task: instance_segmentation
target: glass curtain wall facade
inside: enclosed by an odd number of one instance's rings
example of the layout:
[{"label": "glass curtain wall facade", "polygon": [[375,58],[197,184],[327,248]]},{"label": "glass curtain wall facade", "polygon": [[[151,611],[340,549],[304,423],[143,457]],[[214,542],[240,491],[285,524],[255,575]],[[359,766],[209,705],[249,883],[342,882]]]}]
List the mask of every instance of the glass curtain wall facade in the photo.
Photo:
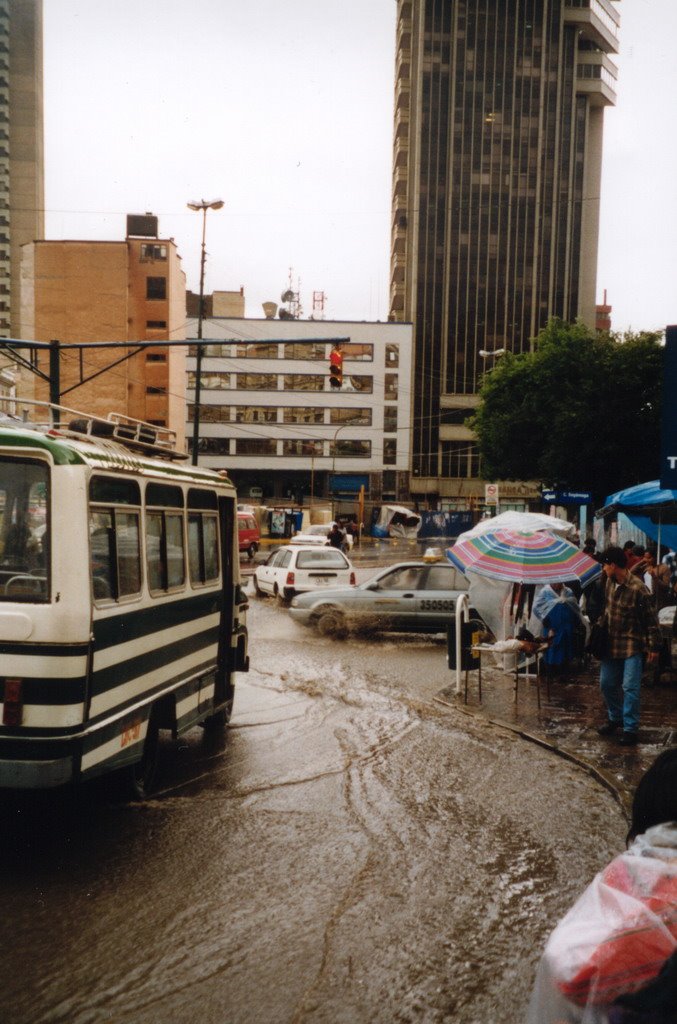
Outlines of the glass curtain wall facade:
[{"label": "glass curtain wall facade", "polygon": [[[478,477],[480,469],[471,434],[462,421],[474,407],[482,373],[491,368],[496,350],[523,352],[551,316],[594,323],[603,107],[614,102],[615,67],[606,54],[617,52],[618,15],[611,0],[398,0],[391,269],[391,319],[414,323],[412,492],[455,494],[461,480]],[[458,419],[445,419],[444,412],[456,410]]]}]

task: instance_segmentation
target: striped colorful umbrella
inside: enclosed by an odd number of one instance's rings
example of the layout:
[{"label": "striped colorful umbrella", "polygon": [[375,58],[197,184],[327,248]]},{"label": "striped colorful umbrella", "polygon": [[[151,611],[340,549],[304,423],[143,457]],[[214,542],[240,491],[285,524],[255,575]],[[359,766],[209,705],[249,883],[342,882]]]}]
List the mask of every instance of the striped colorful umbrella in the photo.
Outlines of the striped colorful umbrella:
[{"label": "striped colorful umbrella", "polygon": [[492,531],[459,540],[455,545],[447,550],[447,558],[464,573],[473,573],[495,579],[519,583],[544,583],[564,582],[578,580],[584,586],[601,574],[601,566],[564,538],[544,530],[532,531],[517,531],[504,529]]}]

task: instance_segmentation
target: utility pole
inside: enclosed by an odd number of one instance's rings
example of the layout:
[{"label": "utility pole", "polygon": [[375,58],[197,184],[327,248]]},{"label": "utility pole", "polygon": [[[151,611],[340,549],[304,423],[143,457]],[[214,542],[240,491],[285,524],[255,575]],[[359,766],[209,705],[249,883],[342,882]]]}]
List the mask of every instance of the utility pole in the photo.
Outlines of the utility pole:
[{"label": "utility pole", "polygon": [[204,316],[204,280],[206,256],[206,217],[208,209],[220,209],[225,205],[222,200],[207,201],[203,200],[199,202],[188,202],[188,208],[195,211],[203,211],[200,275],[198,315],[198,341],[196,357],[196,369],[195,376],[193,433],[192,438],[192,465],[198,465],[198,454],[200,419],[202,353],[202,328]]}]

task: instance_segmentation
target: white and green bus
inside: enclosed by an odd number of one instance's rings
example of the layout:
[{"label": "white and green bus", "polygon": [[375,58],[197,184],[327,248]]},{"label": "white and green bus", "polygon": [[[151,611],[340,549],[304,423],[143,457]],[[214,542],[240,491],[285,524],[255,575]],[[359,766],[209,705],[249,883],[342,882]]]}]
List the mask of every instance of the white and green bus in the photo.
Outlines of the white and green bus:
[{"label": "white and green bus", "polygon": [[40,429],[3,416],[0,431],[0,788],[40,789],[85,780],[119,768],[128,772],[134,792],[143,797],[151,790],[156,771],[159,730],[168,729],[176,737],[200,723],[211,733],[223,730],[232,710],[235,672],[248,670],[246,616],[247,602],[240,586],[235,487],[224,475],[188,465],[174,449],[169,431],[116,415],[104,420],[52,408],[52,425]]}]

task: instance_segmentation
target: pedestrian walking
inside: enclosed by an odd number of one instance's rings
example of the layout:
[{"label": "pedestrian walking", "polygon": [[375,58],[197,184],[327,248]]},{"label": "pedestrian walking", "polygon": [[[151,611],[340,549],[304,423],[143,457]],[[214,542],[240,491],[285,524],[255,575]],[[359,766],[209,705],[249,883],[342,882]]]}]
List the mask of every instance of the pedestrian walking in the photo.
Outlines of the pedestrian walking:
[{"label": "pedestrian walking", "polygon": [[663,752],[642,777],[634,795],[627,850],[616,858],[595,878],[550,935],[539,965],[527,1019],[529,1024],[677,1024],[677,918],[674,911],[677,900],[677,747]]},{"label": "pedestrian walking", "polygon": [[342,550],[343,548],[345,537],[337,522],[332,522],[330,531],[327,536],[330,545],[339,549]]},{"label": "pedestrian walking", "polygon": [[611,545],[603,553],[602,562],[605,578],[605,601],[602,619],[608,630],[608,648],[600,667],[600,687],[607,708],[608,718],[606,723],[597,729],[601,736],[610,736],[621,730],[620,744],[629,747],[637,743],[640,717],[640,689],[645,660],[651,663],[657,662],[661,646],[661,635],[657,617],[648,591],[643,582],[628,570],[623,549]]}]

